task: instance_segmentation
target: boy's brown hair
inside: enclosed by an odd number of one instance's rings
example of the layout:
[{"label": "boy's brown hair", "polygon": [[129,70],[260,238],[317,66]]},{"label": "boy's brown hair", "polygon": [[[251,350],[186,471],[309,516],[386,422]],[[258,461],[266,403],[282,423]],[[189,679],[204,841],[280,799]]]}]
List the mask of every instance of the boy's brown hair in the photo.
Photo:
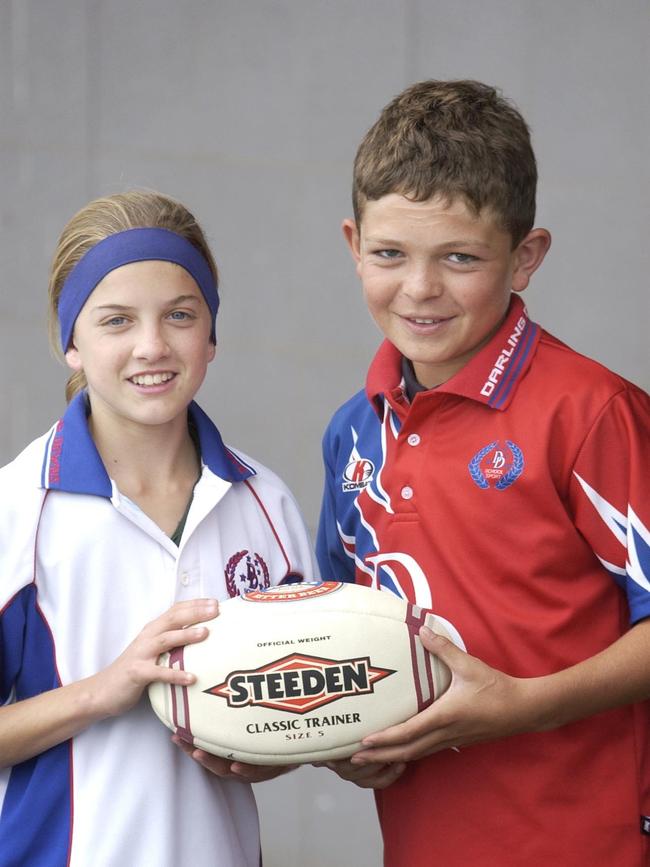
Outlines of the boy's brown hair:
[{"label": "boy's brown hair", "polygon": [[513,248],[527,235],[534,223],[537,170],[528,127],[519,112],[492,87],[472,80],[443,81],[427,80],[410,86],[387,105],[362,141],[355,158],[353,184],[353,204],[356,223],[360,227],[365,201],[378,199],[390,193],[398,193],[418,202],[439,195],[451,201],[460,196],[477,215],[485,208],[492,210],[512,239]]}]

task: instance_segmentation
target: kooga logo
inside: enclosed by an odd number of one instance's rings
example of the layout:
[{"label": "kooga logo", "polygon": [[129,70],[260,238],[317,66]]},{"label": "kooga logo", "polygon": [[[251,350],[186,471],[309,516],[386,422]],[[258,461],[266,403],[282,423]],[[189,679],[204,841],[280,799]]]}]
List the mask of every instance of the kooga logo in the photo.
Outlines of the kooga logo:
[{"label": "kooga logo", "polygon": [[286,656],[257,669],[231,672],[224,682],[204,691],[226,699],[229,707],[240,708],[255,706],[303,714],[348,696],[374,693],[374,684],[396,672],[372,666],[369,657],[340,660],[311,656],[297,653]]}]

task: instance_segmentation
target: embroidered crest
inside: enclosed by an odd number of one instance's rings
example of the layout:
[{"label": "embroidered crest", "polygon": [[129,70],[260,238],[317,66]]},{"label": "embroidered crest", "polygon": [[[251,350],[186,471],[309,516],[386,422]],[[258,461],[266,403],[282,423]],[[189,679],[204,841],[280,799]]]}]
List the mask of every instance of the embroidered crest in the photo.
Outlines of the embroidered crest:
[{"label": "embroidered crest", "polygon": [[524,458],[521,450],[513,441],[505,440],[505,449],[498,440],[490,443],[475,454],[468,466],[469,473],[472,479],[479,488],[486,489],[493,487],[498,490],[504,490],[511,486],[519,477],[522,473],[524,468]]},{"label": "embroidered crest", "polygon": [[269,569],[263,558],[258,553],[242,550],[233,555],[227,563],[225,571],[226,584],[229,595],[233,597],[252,591],[268,588],[270,584]]}]

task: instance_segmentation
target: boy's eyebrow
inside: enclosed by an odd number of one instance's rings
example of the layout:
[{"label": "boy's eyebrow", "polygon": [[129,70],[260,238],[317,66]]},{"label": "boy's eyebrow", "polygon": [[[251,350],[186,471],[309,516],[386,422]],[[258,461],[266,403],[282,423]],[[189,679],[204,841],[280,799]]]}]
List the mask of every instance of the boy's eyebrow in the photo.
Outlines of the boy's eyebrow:
[{"label": "boy's eyebrow", "polygon": [[[461,246],[466,247],[476,247],[485,248],[490,247],[490,243],[483,240],[467,238],[459,238],[441,242],[435,245],[438,248],[453,248]],[[365,239],[367,243],[375,244],[388,247],[393,246],[399,246],[405,242],[392,239],[368,236]]]}]

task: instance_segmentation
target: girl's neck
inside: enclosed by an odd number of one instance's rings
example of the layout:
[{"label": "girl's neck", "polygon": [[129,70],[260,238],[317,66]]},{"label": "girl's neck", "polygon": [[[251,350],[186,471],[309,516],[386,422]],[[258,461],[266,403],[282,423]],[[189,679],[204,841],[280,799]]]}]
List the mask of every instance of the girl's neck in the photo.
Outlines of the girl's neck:
[{"label": "girl's neck", "polygon": [[121,492],[136,500],[140,494],[168,493],[194,485],[200,471],[200,463],[188,427],[186,413],[164,425],[113,424],[107,419],[90,415],[89,424],[91,434],[108,474],[116,483]]}]

